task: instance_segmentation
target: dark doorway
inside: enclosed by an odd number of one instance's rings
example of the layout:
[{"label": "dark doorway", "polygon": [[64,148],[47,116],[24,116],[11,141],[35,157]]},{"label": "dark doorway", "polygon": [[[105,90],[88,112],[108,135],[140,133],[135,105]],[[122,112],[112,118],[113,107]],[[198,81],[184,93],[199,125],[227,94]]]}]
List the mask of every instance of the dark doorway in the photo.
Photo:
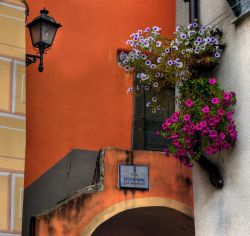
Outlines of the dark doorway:
[{"label": "dark doorway", "polygon": [[93,236],[195,236],[194,225],[193,219],[178,211],[169,208],[163,207],[143,207],[141,208],[137,208],[125,211],[116,215],[103,223],[94,231]]}]

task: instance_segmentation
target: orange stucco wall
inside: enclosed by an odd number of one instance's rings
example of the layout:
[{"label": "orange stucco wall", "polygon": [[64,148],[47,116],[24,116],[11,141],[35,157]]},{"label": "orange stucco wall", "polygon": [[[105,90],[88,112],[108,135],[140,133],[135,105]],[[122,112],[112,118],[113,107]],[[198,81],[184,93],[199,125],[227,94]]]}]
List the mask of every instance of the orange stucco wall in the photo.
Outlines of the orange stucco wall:
[{"label": "orange stucco wall", "polygon": [[[162,153],[143,151],[135,151],[133,155],[133,163],[140,165],[145,165],[149,166],[150,184],[150,189],[146,191],[119,190],[117,186],[118,182],[117,178],[118,174],[118,164],[125,163],[131,159],[131,155],[127,152],[123,150],[109,149],[104,152],[104,191],[97,193],[83,195],[79,195],[63,205],[58,207],[49,213],[44,213],[36,218],[36,236],[59,235],[78,236],[88,227],[90,222],[98,216],[100,220],[95,222],[94,228],[98,228],[98,222],[100,223],[101,217],[99,214],[115,204],[133,199],[161,198],[175,200],[177,203],[173,208],[192,215],[193,200],[192,181],[192,171],[173,158],[168,158]],[[153,204],[158,205],[157,200]],[[182,207],[178,208],[179,203]],[[112,210],[105,213],[109,214]]]},{"label": "orange stucco wall", "polygon": [[[130,148],[131,138],[132,96],[127,94],[127,89],[131,84],[131,78],[125,75],[124,71],[117,66],[116,59],[116,52],[118,48],[124,48],[129,35],[141,28],[157,25],[161,27],[166,35],[174,32],[175,22],[175,0],[128,0],[124,1],[114,0],[67,0],[58,2],[53,0],[33,1],[29,0],[30,15],[27,22],[29,22],[39,14],[39,10],[45,6],[53,17],[63,25],[59,30],[52,48],[45,57],[45,69],[43,73],[37,72],[37,65],[32,65],[27,68],[27,138],[26,161],[26,172],[25,183],[26,187],[51,167],[73,148],[96,150],[108,146],[113,146],[121,148]],[[27,38],[27,52],[32,52],[29,35]]]}]

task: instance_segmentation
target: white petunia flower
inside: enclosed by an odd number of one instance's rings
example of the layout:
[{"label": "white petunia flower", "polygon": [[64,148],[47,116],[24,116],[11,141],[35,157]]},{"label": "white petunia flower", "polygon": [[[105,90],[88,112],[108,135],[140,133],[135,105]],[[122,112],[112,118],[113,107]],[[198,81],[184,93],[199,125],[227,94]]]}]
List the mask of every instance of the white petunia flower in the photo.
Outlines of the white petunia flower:
[{"label": "white petunia flower", "polygon": [[128,93],[132,93],[133,92],[133,88],[131,87],[130,86],[127,90]]},{"label": "white petunia flower", "polygon": [[159,83],[158,82],[154,82],[153,84],[153,88],[154,86],[155,88],[159,86]]},{"label": "white petunia flower", "polygon": [[162,62],[162,58],[160,57],[157,58],[157,63],[161,63]]},{"label": "white petunia flower", "polygon": [[157,98],[156,97],[152,97],[152,101],[155,102],[157,102]]}]

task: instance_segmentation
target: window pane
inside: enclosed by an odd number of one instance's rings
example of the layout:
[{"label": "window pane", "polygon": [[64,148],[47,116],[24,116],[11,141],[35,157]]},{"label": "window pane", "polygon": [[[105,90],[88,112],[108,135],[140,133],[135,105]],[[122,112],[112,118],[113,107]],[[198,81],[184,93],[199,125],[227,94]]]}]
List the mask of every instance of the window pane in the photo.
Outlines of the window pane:
[{"label": "window pane", "polygon": [[151,96],[143,93],[139,95],[135,95],[134,110],[134,119],[133,140],[133,148],[141,150],[154,150],[163,151],[164,147],[167,145],[167,141],[155,134],[160,129],[162,124],[166,118],[172,115],[175,110],[175,90],[169,90],[165,92],[165,97],[163,107],[165,109],[154,114],[146,107],[145,102],[149,100],[148,97]]}]

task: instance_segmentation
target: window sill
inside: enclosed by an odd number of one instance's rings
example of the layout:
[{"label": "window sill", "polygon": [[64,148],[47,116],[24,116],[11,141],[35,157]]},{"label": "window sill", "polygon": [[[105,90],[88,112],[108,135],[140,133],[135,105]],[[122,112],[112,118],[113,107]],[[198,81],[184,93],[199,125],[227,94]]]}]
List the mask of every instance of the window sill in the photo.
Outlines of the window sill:
[{"label": "window sill", "polygon": [[243,20],[249,16],[250,16],[250,6],[248,6],[246,10],[237,17],[232,20],[231,23],[236,25],[243,21]]}]

